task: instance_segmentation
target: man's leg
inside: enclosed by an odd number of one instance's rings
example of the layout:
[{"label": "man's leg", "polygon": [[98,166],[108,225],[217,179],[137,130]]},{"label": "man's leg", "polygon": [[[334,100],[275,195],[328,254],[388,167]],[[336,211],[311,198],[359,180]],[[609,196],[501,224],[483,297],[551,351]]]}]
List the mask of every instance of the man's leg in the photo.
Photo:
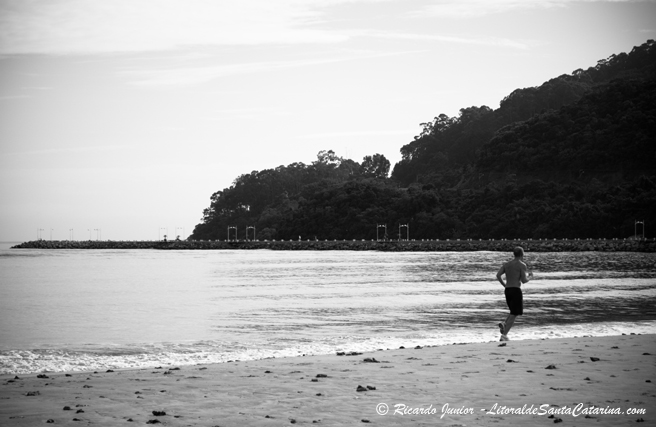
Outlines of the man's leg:
[{"label": "man's leg", "polygon": [[516,315],[509,314],[504,323],[505,323],[505,330],[503,334],[501,335],[507,335],[513,325],[516,318]]}]

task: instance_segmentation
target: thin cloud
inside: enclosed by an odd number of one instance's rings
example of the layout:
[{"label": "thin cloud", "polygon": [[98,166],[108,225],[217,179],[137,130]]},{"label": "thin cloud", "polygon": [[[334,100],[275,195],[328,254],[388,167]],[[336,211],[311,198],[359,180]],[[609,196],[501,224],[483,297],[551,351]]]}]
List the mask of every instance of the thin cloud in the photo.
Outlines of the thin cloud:
[{"label": "thin cloud", "polygon": [[412,135],[417,133],[416,128],[411,130],[394,130],[372,131],[355,131],[333,132],[319,133],[300,135],[296,139],[326,139],[343,137],[364,136],[364,137],[373,136],[405,135]]},{"label": "thin cloud", "polygon": [[548,9],[553,8],[563,8],[573,3],[590,2],[639,2],[643,0],[492,0],[442,0],[429,5],[416,14],[426,14],[434,16],[453,18],[464,18],[479,17],[492,14],[503,13],[516,10],[522,10],[536,8]]},{"label": "thin cloud", "polygon": [[30,155],[46,155],[64,153],[72,153],[95,152],[101,152],[121,150],[130,149],[134,149],[134,147],[129,145],[112,145],[110,146],[80,147],[69,147],[55,148],[36,150],[31,150],[7,152],[3,153],[3,155],[11,156]]},{"label": "thin cloud", "polygon": [[168,69],[136,69],[123,71],[122,74],[132,80],[130,84],[141,86],[156,86],[189,85],[204,83],[219,78],[234,75],[242,75],[248,73],[254,73],[300,67],[324,64],[341,61],[345,59],[326,59],[322,60],[280,61],[246,63],[209,66],[184,67]]},{"label": "thin cloud", "polygon": [[287,43],[291,44],[310,43],[332,43],[344,41],[347,37],[334,31],[310,28],[306,24],[320,14],[316,9],[326,5],[323,1],[265,0],[216,1],[212,0],[117,0],[107,1],[69,0],[50,0],[46,2],[35,0],[3,0],[0,4],[0,54],[73,54],[135,52],[170,50],[186,46],[209,45],[237,45]]},{"label": "thin cloud", "polygon": [[372,32],[361,33],[362,35],[371,37],[402,40],[419,41],[427,41],[462,44],[516,48],[514,49],[528,49],[529,45],[525,43],[509,39],[488,37],[484,38],[469,38],[439,35],[414,34],[404,33],[382,32]]},{"label": "thin cloud", "polygon": [[330,58],[281,61],[269,61],[246,63],[214,65],[199,65],[190,67],[160,68],[161,69],[143,67],[141,68],[125,69],[119,72],[130,80],[130,84],[145,87],[172,86],[190,85],[206,83],[215,79],[235,75],[239,75],[321,65],[348,61],[410,54],[418,51],[406,51],[402,52],[371,53],[367,54],[352,54]]}]

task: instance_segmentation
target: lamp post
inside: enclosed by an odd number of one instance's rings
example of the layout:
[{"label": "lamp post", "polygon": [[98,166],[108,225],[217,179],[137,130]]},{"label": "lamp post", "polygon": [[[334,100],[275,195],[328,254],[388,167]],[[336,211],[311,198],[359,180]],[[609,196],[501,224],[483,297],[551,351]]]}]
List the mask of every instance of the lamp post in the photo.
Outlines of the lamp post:
[{"label": "lamp post", "polygon": [[406,240],[409,240],[409,226],[406,222],[406,224],[399,224],[399,240],[401,240],[401,228],[404,227],[406,228]]},{"label": "lamp post", "polygon": [[246,239],[248,242],[248,230],[251,229],[253,230],[253,241],[257,240],[256,239],[256,230],[255,226],[247,226],[246,229]]},{"label": "lamp post", "polygon": [[380,228],[384,228],[385,231],[384,236],[385,241],[387,238],[387,228],[386,224],[377,224],[377,229],[376,233],[377,241],[379,240],[379,230]]},{"label": "lamp post", "polygon": [[[182,227],[176,227],[176,235],[178,232],[178,230],[182,230],[183,231],[182,234],[183,238],[184,236],[184,228]],[[178,239],[180,236],[181,235],[178,235]]]},{"label": "lamp post", "polygon": [[645,231],[644,220],[640,221],[635,220],[634,223],[634,237],[637,241],[637,224],[641,224],[642,226],[642,238],[644,241],[644,233]]}]

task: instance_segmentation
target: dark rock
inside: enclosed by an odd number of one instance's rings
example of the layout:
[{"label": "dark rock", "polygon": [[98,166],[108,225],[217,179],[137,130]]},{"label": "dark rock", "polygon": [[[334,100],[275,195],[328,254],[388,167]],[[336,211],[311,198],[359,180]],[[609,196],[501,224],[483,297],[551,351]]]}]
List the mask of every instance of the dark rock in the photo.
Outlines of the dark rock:
[{"label": "dark rock", "polygon": [[551,365],[548,366],[544,369],[557,369],[555,365],[551,364]]},{"label": "dark rock", "polygon": [[374,358],[366,358],[362,361],[364,362],[369,363],[380,363],[379,361]]},{"label": "dark rock", "polygon": [[152,414],[155,416],[165,416],[166,414],[166,412],[164,411],[152,411]]},{"label": "dark rock", "polygon": [[364,387],[360,385],[358,385],[356,391],[359,392],[367,391],[367,388]]},{"label": "dark rock", "polygon": [[368,390],[376,390],[376,387],[370,386],[368,385],[366,386]]},{"label": "dark rock", "polygon": [[30,391],[32,392],[28,392],[27,391],[26,396],[36,396],[40,395],[40,392],[38,391]]},{"label": "dark rock", "polygon": [[594,362],[599,361],[600,359],[596,357],[590,357],[590,360]]},{"label": "dark rock", "polygon": [[64,410],[66,411],[71,410],[71,407],[69,406],[64,406],[63,409]]}]

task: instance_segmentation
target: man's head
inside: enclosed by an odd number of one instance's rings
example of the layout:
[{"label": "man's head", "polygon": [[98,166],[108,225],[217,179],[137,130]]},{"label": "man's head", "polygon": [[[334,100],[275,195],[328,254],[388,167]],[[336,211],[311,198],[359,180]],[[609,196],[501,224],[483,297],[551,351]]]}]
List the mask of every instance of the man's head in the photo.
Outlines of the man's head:
[{"label": "man's head", "polygon": [[524,251],[522,247],[518,246],[516,247],[515,247],[513,251],[515,258],[519,258],[523,257],[524,253]]}]

